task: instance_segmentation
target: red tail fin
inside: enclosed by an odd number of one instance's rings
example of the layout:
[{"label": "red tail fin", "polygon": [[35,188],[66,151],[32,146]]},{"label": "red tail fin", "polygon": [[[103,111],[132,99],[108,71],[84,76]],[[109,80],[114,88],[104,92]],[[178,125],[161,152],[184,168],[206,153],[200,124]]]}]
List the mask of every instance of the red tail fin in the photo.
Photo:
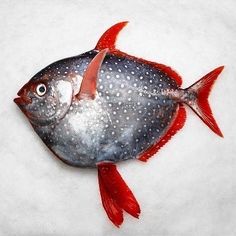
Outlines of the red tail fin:
[{"label": "red tail fin", "polygon": [[122,224],[123,220],[123,210],[124,210],[131,215],[137,218],[140,213],[140,209],[139,205],[132,192],[126,184],[117,170],[115,165],[111,163],[103,163],[98,165],[98,175],[100,191],[103,206],[110,220],[118,227]]},{"label": "red tail fin", "polygon": [[215,69],[203,77],[191,86],[185,90],[196,93],[197,97],[195,101],[191,101],[187,103],[193,110],[203,121],[211,130],[221,137],[223,137],[223,135],[218,126],[214,118],[210,107],[208,101],[208,97],[210,93],[212,87],[218,76],[222,71],[224,67],[225,66],[222,66]]}]

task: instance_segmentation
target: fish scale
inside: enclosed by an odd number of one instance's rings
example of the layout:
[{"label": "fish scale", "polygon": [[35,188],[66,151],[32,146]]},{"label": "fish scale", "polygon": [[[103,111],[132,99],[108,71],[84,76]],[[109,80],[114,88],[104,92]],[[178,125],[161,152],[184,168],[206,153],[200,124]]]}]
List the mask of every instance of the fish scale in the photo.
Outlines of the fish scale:
[{"label": "fish scale", "polygon": [[115,163],[130,159],[137,159],[141,161],[147,161],[183,127],[186,117],[184,105],[189,106],[213,132],[222,137],[223,136],[212,114],[208,101],[210,91],[216,79],[223,69],[223,66],[216,68],[188,88],[182,90],[181,85],[182,81],[180,76],[168,66],[138,58],[117,50],[115,44],[117,35],[128,22],[122,22],[113,26],[104,33],[96,45],[95,49],[74,57],[64,59],[51,64],[39,72],[27,83],[21,88],[14,100],[19,107],[27,117],[38,135],[53,153],[60,159],[70,165],[78,167],[93,167],[98,169],[98,179],[102,203],[109,219],[118,227],[123,223],[123,210],[137,219],[140,213],[140,207],[135,197],[117,170]]}]

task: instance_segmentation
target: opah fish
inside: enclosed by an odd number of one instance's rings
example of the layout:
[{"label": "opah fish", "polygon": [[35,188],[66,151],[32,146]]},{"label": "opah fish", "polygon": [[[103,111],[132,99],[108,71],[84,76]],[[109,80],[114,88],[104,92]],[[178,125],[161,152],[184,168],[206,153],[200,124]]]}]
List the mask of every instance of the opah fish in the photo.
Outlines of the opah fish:
[{"label": "opah fish", "polygon": [[118,227],[123,221],[123,210],[138,219],[140,212],[139,205],[133,194],[120,175],[115,164],[120,161],[131,159],[146,161],[158,151],[163,145],[169,141],[174,134],[183,127],[186,117],[185,105],[189,106],[211,130],[221,137],[223,136],[213,116],[207,99],[213,84],[223,69],[223,66],[216,68],[186,89],[181,88],[182,79],[174,70],[167,66],[132,56],[116,49],[115,44],[117,35],[128,22],[122,22],[113,26],[102,35],[94,49],[78,56],[67,58],[51,64],[39,72],[17,92],[19,97],[14,100],[27,117],[38,135],[52,152],[60,159],[67,164],[78,167],[92,167],[98,169],[98,178],[102,202],[109,219]]}]

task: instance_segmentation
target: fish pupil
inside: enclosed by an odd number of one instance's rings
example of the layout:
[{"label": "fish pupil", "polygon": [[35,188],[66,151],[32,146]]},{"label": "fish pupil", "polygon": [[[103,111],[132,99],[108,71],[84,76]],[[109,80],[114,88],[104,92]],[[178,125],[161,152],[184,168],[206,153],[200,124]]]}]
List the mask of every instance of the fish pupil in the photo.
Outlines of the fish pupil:
[{"label": "fish pupil", "polygon": [[45,91],[45,87],[44,86],[40,86],[39,88],[39,92],[42,93],[46,92]]}]

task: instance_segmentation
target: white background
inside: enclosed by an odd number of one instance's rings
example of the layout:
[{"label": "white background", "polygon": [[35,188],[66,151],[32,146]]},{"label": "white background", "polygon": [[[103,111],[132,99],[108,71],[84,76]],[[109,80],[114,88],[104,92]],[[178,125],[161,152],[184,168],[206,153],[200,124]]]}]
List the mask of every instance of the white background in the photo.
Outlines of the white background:
[{"label": "white background", "polygon": [[[217,1],[204,0],[196,1],[146,1],[140,0],[108,1],[24,0],[1,0],[0,5],[0,178],[0,235],[35,236],[89,235],[104,236],[108,235],[165,236],[231,236],[236,235],[236,111],[235,103],[236,99],[236,4],[235,0]],[[146,164],[136,161],[129,161],[118,165],[119,170],[139,201],[142,211],[139,221],[126,214],[124,223],[120,229],[115,228],[108,220],[101,204],[97,181],[97,174],[95,170],[85,170],[69,167],[57,160],[46,148],[34,132],[24,116],[13,102],[17,92],[34,74],[53,61],[78,54],[93,48],[101,34],[113,24],[124,20],[130,20],[129,24],[121,33],[117,44],[119,49],[134,55],[169,65],[176,69],[183,76],[183,87],[187,87],[214,68],[224,64],[226,67],[215,85],[210,97],[210,101],[214,115],[224,134],[224,139],[218,137],[206,127],[200,119],[188,108],[186,125],[161,151]]]}]

